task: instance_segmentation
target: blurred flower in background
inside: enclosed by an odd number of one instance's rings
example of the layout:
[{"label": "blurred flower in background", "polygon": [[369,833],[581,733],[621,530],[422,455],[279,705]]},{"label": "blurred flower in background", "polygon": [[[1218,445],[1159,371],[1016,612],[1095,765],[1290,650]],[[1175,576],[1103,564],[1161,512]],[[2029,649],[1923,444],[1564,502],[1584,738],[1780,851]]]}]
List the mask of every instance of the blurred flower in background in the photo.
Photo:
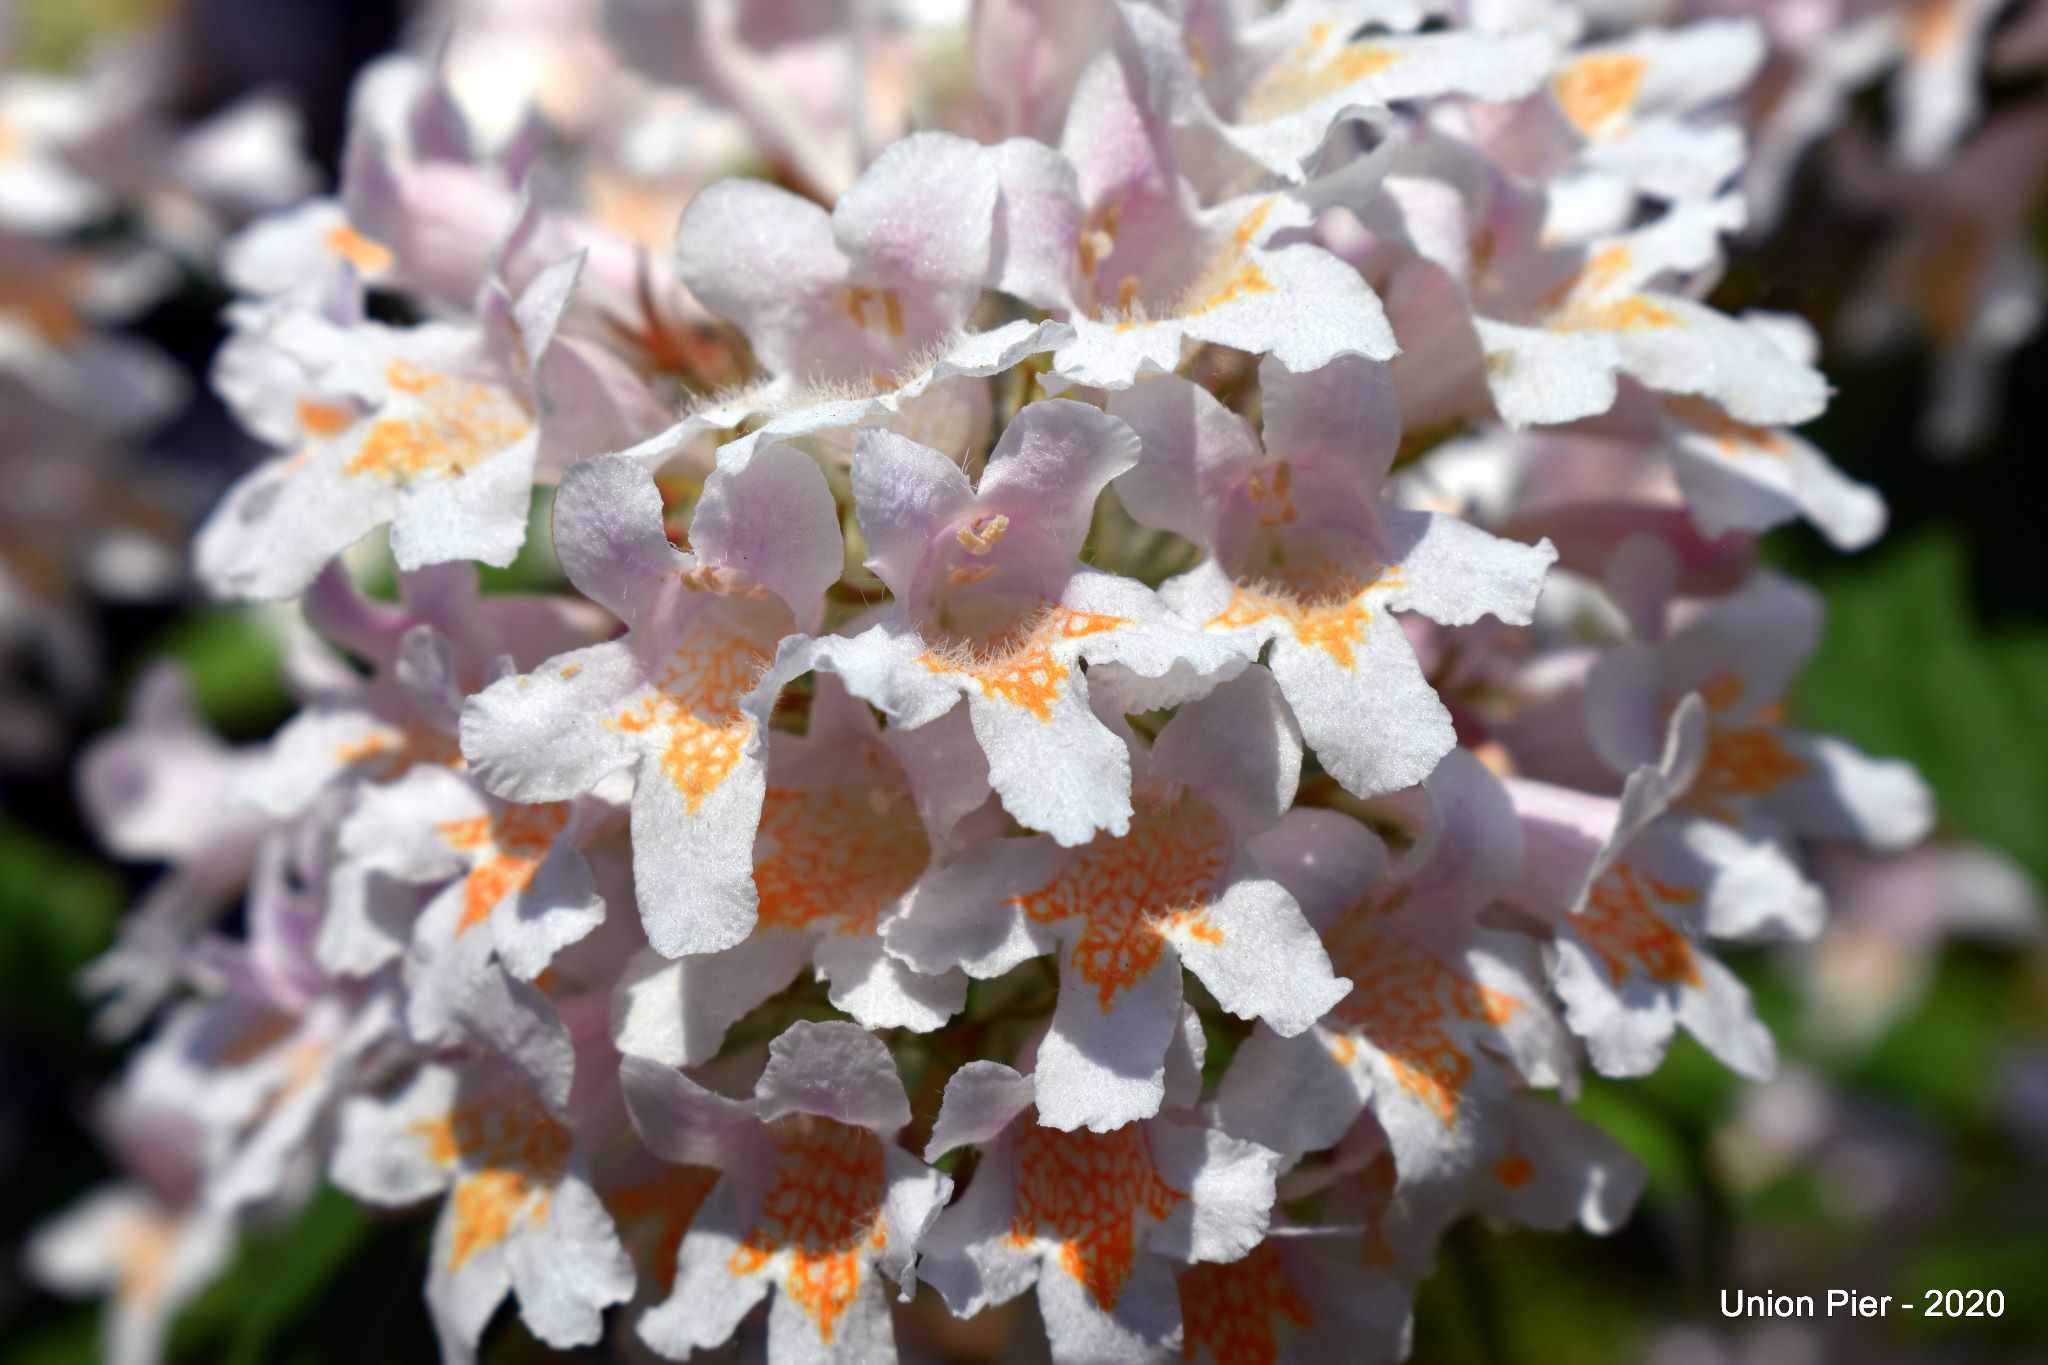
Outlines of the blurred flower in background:
[{"label": "blurred flower in background", "polygon": [[[411,6],[15,4],[0,91],[0,934],[0,1136],[7,1359],[526,1358],[555,1351],[808,1360],[2000,1360],[2041,1341],[2048,960],[2037,888],[2048,871],[2048,658],[2016,473],[2033,408],[2046,6],[2026,0],[741,3],[737,0],[442,0]],[[1721,1292],[2003,1290],[1997,1319],[1725,1322]]]}]

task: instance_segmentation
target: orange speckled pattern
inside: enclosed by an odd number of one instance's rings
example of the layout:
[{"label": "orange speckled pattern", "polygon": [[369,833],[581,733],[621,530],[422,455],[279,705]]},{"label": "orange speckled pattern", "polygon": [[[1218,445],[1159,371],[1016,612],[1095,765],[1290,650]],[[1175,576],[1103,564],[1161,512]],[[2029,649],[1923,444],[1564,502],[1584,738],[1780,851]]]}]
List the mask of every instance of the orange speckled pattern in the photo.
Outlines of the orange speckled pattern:
[{"label": "orange speckled pattern", "polygon": [[830,1346],[840,1318],[856,1299],[867,1260],[887,1246],[887,1232],[882,1210],[885,1188],[884,1155],[881,1141],[873,1132],[818,1116],[796,1115],[770,1126],[774,1164],[757,1225],[733,1256],[729,1268],[735,1275],[758,1272],[779,1252],[790,1252],[781,1290],[805,1310],[817,1327],[821,1341]]},{"label": "orange speckled pattern", "polygon": [[990,651],[986,657],[962,660],[937,652],[926,652],[918,661],[934,673],[967,674],[977,682],[985,697],[1022,708],[1041,721],[1048,721],[1071,673],[1057,651],[1066,642],[1130,625],[1128,618],[1055,608],[1016,640]]},{"label": "orange speckled pattern", "polygon": [[503,898],[524,891],[530,884],[547,850],[568,822],[568,806],[562,802],[536,806],[510,805],[490,815],[440,824],[437,831],[452,848],[471,855],[471,867],[465,878],[463,909],[455,928],[458,935],[484,921]]},{"label": "orange speckled pattern", "polygon": [[1190,792],[1170,802],[1139,803],[1134,810],[1129,834],[1119,838],[1103,833],[1077,851],[1051,883],[1013,901],[1031,920],[1051,924],[1076,919],[1083,923],[1070,959],[1081,979],[1097,989],[1100,1007],[1109,1010],[1118,992],[1140,981],[1158,965],[1169,930],[1184,929],[1206,942],[1221,942],[1221,932],[1205,920],[1228,855],[1229,830],[1213,808]]},{"label": "orange speckled pattern", "polygon": [[759,896],[759,922],[763,928],[799,930],[830,926],[842,933],[872,932],[879,915],[909,890],[930,860],[930,846],[908,791],[881,787],[828,789],[772,786],[767,789],[756,847],[755,881]]},{"label": "orange speckled pattern", "polygon": [[344,465],[345,475],[381,477],[400,484],[431,474],[455,479],[525,438],[533,428],[529,416],[508,395],[493,387],[423,371],[402,361],[393,361],[387,371],[387,383],[395,392],[409,396],[417,410],[406,415],[381,417],[371,425],[356,453]]},{"label": "orange speckled pattern", "polygon": [[1281,1325],[1305,1329],[1315,1321],[1312,1306],[1290,1281],[1283,1260],[1271,1241],[1266,1241],[1236,1262],[1192,1265],[1180,1273],[1179,1285],[1184,1334],[1183,1356],[1188,1362],[1207,1358],[1216,1365],[1278,1365]]},{"label": "orange speckled pattern", "polygon": [[1506,1025],[1524,1006],[1505,992],[1487,987],[1382,924],[1376,908],[1362,902],[1331,931],[1329,947],[1334,968],[1354,982],[1351,992],[1332,1012],[1341,1024],[1385,1055],[1399,1083],[1448,1125],[1453,1123],[1473,1066],[1472,1056],[1451,1032],[1458,1024]]},{"label": "orange speckled pattern", "polygon": [[1166,1185],[1157,1173],[1142,1125],[1132,1124],[1101,1134],[1083,1130],[1067,1133],[1041,1126],[1028,1113],[1017,1125],[1017,1192],[1011,1239],[1018,1246],[1040,1239],[1056,1243],[1061,1267],[1081,1283],[1101,1310],[1112,1311],[1134,1267],[1141,1220],[1163,1220],[1186,1195]]},{"label": "orange speckled pattern", "polygon": [[1703,984],[1692,945],[1650,902],[1680,906],[1698,901],[1697,891],[1671,885],[1625,862],[1616,861],[1593,887],[1586,906],[1573,918],[1580,933],[1600,957],[1610,976],[1618,983],[1637,970],[1656,982],[1698,987]]},{"label": "orange speckled pattern", "polygon": [[[1406,586],[1398,566],[1381,566],[1368,563],[1355,568],[1324,564],[1300,567],[1281,576],[1237,583],[1231,602],[1205,625],[1210,630],[1236,630],[1271,620],[1281,623],[1299,644],[1321,651],[1346,672],[1356,669],[1356,649],[1375,615],[1365,600],[1371,590],[1388,591]],[[1262,528],[1272,518],[1285,525],[1295,519],[1284,473],[1272,482],[1255,476],[1248,486]]]},{"label": "orange speckled pattern", "polygon": [[1700,772],[1681,803],[1686,808],[1728,824],[1740,824],[1740,815],[1731,803],[1736,800],[1763,797],[1807,773],[1806,764],[1786,750],[1775,725],[1764,725],[1710,729]]},{"label": "orange speckled pattern", "polygon": [[460,1169],[451,1197],[453,1222],[448,1269],[458,1271],[478,1252],[500,1243],[519,1225],[545,1222],[551,1191],[566,1171],[572,1142],[568,1131],[525,1091],[500,1086],[461,1100],[445,1119],[420,1125],[420,1133],[437,1163]]},{"label": "orange speckled pattern", "polygon": [[669,659],[653,687],[604,722],[607,727],[628,734],[653,734],[660,740],[660,768],[683,796],[692,816],[722,786],[742,758],[753,726],[740,710],[740,703],[772,658],[777,641],[790,625],[788,610],[760,591],[729,597],[697,623]]}]

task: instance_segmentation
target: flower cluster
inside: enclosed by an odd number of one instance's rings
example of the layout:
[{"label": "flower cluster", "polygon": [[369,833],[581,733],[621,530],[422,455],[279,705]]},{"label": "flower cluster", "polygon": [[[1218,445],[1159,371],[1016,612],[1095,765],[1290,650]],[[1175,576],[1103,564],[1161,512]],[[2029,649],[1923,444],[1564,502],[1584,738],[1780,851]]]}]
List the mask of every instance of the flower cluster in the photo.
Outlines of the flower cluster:
[{"label": "flower cluster", "polygon": [[[265,744],[215,742],[165,671],[84,764],[83,794],[111,847],[170,867],[90,977],[110,1031],[154,1021],[106,1108],[128,1176],[42,1232],[32,1260],[52,1285],[109,1291],[115,1357],[147,1361],[168,1315],[221,1267],[241,1229],[291,1213],[323,1179],[378,1207],[438,1206],[425,1294],[445,1358],[466,1361],[506,1298],[539,1341],[563,1349],[624,1333],[671,1360],[764,1330],[771,1361],[892,1359],[897,1338],[1034,1293],[1055,1361],[1395,1360],[1438,1236],[1463,1214],[1603,1232],[1625,1218],[1643,1177],[1624,1149],[1569,1108],[1581,1076],[1649,1073],[1682,1029],[1742,1076],[1769,1075],[1774,1043],[1713,944],[1812,938],[1825,918],[1816,847],[1906,848],[1930,825],[1929,793],[1910,769],[1799,727],[1786,698],[1823,625],[1816,596],[1756,563],[1756,534],[1802,517],[1843,548],[1879,535],[1884,506],[1794,431],[1828,400],[1802,323],[1710,304],[1725,238],[1746,222],[1736,101],[1764,50],[1754,25],[1719,21],[1588,37],[1574,8],[1545,0],[1296,0],[1270,15],[1249,4],[982,2],[955,32],[926,5],[838,20],[830,6],[612,0],[615,50],[653,84],[602,97],[629,129],[672,129],[677,108],[725,133],[635,162],[599,115],[552,144],[530,118],[487,128],[432,65],[398,60],[365,77],[340,192],[256,222],[225,252],[237,298],[216,385],[271,456],[233,487],[197,537],[198,573],[223,598],[298,603],[288,667],[303,709]],[[613,193],[638,168],[647,194],[686,197],[670,253],[648,253]],[[484,591],[514,561],[531,591]],[[720,177],[735,144],[762,174]]]},{"label": "flower cluster", "polygon": [[[177,365],[146,341],[120,330],[213,256],[225,232],[254,213],[280,208],[305,194],[313,176],[299,155],[297,117],[274,97],[251,97],[189,127],[172,115],[182,66],[169,33],[147,33],[75,56],[56,51],[10,6],[0,9],[0,478],[8,492],[0,508],[0,761],[27,766],[57,759],[55,711],[81,708],[101,683],[98,641],[78,602],[85,597],[130,601],[161,595],[180,580],[181,542],[191,529],[193,490],[136,458],[137,447],[185,403],[189,386]],[[54,63],[70,55],[69,66],[15,69],[16,61]]]}]

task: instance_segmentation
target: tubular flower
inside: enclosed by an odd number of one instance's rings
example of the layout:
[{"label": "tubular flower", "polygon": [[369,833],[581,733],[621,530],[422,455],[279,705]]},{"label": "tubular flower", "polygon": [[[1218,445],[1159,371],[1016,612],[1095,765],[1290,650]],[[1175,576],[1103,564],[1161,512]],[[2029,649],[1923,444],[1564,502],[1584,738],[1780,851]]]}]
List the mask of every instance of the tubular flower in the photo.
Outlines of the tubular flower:
[{"label": "tubular flower", "polygon": [[[1714,288],[1759,171],[1745,134],[1815,110],[1772,108],[1776,75],[1812,62],[1773,7],[1728,5],[1563,4],[977,0],[972,6],[610,2],[545,61],[496,5],[465,19],[446,63],[400,56],[364,73],[335,194],[276,206],[224,248],[232,300],[212,382],[265,457],[228,492],[197,539],[198,576],[221,597],[281,602],[292,717],[267,739],[230,745],[206,731],[175,671],[154,670],[78,774],[83,807],[114,853],[166,867],[87,978],[110,1034],[141,1034],[101,1123],[123,1173],[36,1238],[29,1263],[55,1289],[107,1293],[113,1354],[144,1365],[247,1227],[301,1210],[322,1180],[383,1209],[439,1204],[424,1279],[444,1357],[469,1361],[504,1301],[545,1346],[872,1363],[953,1352],[939,1322],[1032,1297],[1057,1363],[1399,1361],[1415,1287],[1459,1218],[1605,1234],[1627,1217],[1643,1170],[1571,1105],[1583,1076],[1649,1073],[1682,1029],[1745,1078],[1769,1074],[1776,1045],[1715,943],[1812,938],[1817,1001],[1857,934],[1824,932],[1832,888],[1881,921],[1855,869],[1924,835],[1932,803],[1912,771],[1805,729],[1787,697],[1820,636],[1819,599],[1759,565],[1758,535],[1800,517],[1847,549],[1882,533],[1884,504],[1794,430],[1827,405],[1814,328],[1778,314],[1724,312]],[[93,360],[45,261],[0,242],[0,365],[46,400]],[[1887,62],[1911,65],[1917,148],[1971,121],[1952,96],[1983,37],[1971,6],[1900,58],[1897,6],[1877,4]],[[89,203],[47,124],[8,156],[16,106],[0,100],[0,236]],[[1995,284],[1928,278],[1936,233],[1877,272],[1988,346]],[[1963,261],[2018,278],[2023,216],[2006,202],[1954,204]],[[2000,166],[2039,150],[1997,121]]]}]

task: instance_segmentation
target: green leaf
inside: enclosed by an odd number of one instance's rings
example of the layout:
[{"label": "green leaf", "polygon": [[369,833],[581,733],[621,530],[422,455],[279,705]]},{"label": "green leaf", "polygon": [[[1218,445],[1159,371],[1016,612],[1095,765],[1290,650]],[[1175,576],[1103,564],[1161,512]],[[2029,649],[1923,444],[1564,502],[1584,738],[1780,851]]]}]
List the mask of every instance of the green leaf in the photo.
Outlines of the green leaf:
[{"label": "green leaf", "polygon": [[1987,631],[1974,615],[1965,572],[1968,556],[1959,530],[1930,529],[1879,554],[1838,566],[1819,580],[1831,612],[1826,637],[1796,694],[1802,719],[1816,730],[1840,733],[1874,753],[1913,761],[1934,788],[1945,826],[2003,847],[2041,879],[2048,880],[2048,751],[2034,741],[2048,729],[2048,630],[2018,627]]},{"label": "green leaf", "polygon": [[128,897],[122,878],[105,864],[68,850],[10,822],[0,821],[0,939],[7,947],[0,955],[0,1019],[25,1023],[46,1036],[73,1039],[83,1031],[83,1009],[72,987],[79,970],[109,942],[114,919]]}]

